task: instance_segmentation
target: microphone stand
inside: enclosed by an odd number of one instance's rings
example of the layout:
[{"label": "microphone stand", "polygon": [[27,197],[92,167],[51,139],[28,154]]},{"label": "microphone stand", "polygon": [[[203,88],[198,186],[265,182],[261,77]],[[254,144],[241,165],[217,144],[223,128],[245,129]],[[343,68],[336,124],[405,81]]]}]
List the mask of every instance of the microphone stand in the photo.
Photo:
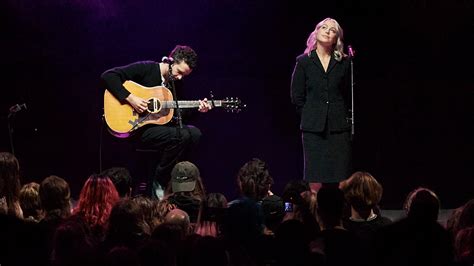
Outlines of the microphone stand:
[{"label": "microphone stand", "polygon": [[350,117],[351,123],[351,140],[353,140],[355,133],[355,129],[354,123],[355,125],[354,106],[354,81],[353,62],[354,53],[351,46],[349,50],[350,68],[351,88],[351,110],[350,108],[351,114],[351,119]]},{"label": "microphone stand", "polygon": [[14,116],[15,118],[16,113],[22,110],[23,109],[27,110],[26,103],[22,103],[24,104],[16,104],[10,107],[9,109],[9,113],[7,117],[7,123],[9,136],[11,151],[14,156],[15,154],[13,137],[14,128],[13,130],[12,123]]},{"label": "microphone stand", "polygon": [[174,80],[172,76],[172,65],[173,64],[169,63],[169,67],[168,78],[169,83],[168,83],[171,88],[172,92],[176,107],[175,109],[177,117],[178,122],[177,131],[177,137],[180,141],[181,137],[181,129],[183,128],[182,119],[181,109],[180,109],[177,97]]},{"label": "microphone stand", "polygon": [[14,145],[13,138],[13,128],[11,124],[11,121],[14,116],[14,113],[9,113],[7,120],[8,128],[9,137],[11,150],[12,154],[15,155]]}]

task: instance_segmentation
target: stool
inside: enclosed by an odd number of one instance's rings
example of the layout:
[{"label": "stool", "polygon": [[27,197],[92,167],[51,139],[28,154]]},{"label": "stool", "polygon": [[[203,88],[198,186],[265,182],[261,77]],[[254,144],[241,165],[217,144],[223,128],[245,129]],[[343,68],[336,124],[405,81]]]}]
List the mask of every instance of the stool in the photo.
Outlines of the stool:
[{"label": "stool", "polygon": [[137,154],[137,162],[135,166],[134,176],[136,181],[134,186],[135,190],[134,195],[144,195],[155,198],[163,198],[163,193],[155,190],[162,190],[161,186],[155,180],[155,171],[160,155],[160,151],[152,149],[136,148],[135,151]]}]

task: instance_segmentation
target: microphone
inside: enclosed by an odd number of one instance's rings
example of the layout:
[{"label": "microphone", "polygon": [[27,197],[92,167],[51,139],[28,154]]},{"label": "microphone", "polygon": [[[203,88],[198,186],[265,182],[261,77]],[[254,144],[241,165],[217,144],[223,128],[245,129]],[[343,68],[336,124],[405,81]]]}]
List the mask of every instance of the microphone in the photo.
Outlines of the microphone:
[{"label": "microphone", "polygon": [[26,110],[27,108],[26,103],[22,103],[24,104],[16,104],[10,107],[9,110],[10,113],[15,113],[22,110],[22,109]]},{"label": "microphone", "polygon": [[162,59],[162,62],[165,63],[172,64],[174,63],[174,59],[171,57],[164,56]]},{"label": "microphone", "polygon": [[348,51],[349,57],[353,58],[355,56],[355,52],[350,44],[349,46],[348,44]]}]

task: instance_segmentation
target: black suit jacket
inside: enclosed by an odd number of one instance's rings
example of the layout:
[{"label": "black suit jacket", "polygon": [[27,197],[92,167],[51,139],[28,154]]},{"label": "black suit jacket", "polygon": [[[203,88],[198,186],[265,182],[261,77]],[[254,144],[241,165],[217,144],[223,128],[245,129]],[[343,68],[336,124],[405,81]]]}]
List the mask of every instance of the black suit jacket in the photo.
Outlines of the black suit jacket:
[{"label": "black suit jacket", "polygon": [[338,62],[332,55],[328,67],[327,72],[325,72],[321,63],[314,49],[310,54],[303,54],[297,57],[291,84],[291,93],[292,103],[296,105],[297,112],[301,115],[301,122],[300,127],[302,131],[319,132],[324,132],[326,125],[331,132],[338,131],[345,131],[350,129],[349,114],[348,103],[350,99],[350,65],[347,57]]}]

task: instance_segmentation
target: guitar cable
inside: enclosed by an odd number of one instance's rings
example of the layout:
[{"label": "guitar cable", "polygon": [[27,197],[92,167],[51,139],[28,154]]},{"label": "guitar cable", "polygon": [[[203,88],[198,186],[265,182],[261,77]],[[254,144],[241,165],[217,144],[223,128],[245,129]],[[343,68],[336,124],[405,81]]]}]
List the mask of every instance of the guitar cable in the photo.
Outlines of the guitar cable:
[{"label": "guitar cable", "polygon": [[105,121],[105,114],[102,114],[100,126],[99,139],[99,173],[103,172],[102,171],[102,154],[103,136],[103,129]]}]

